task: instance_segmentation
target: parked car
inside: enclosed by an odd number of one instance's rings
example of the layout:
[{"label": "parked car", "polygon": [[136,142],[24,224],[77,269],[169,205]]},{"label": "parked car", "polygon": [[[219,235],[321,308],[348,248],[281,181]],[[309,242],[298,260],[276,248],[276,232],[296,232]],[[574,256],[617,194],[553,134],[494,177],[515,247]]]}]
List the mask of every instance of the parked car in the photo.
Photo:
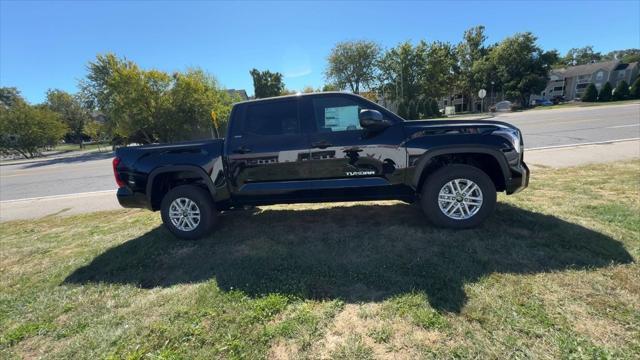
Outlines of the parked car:
[{"label": "parked car", "polygon": [[513,105],[510,101],[504,100],[506,101],[501,101],[495,104],[495,111],[500,112],[507,112],[512,111],[512,107]]},{"label": "parked car", "polygon": [[523,141],[520,131],[514,126],[498,121],[441,120],[407,121],[386,109],[360,96],[343,93],[319,93],[248,101],[235,104],[232,110],[226,138],[192,142],[119,148],[113,161],[113,169],[118,186],[117,197],[122,206],[159,210],[166,227],[179,238],[194,239],[207,235],[219,219],[219,212],[251,205],[289,203],[396,199],[408,202],[419,202],[428,220],[439,227],[468,228],[480,225],[494,210],[497,192],[515,193],[528,186],[529,171],[523,160]]},{"label": "parked car", "polygon": [[532,101],[532,105],[535,106],[550,106],[555,104],[551,101],[543,98],[544,99],[536,99]]}]

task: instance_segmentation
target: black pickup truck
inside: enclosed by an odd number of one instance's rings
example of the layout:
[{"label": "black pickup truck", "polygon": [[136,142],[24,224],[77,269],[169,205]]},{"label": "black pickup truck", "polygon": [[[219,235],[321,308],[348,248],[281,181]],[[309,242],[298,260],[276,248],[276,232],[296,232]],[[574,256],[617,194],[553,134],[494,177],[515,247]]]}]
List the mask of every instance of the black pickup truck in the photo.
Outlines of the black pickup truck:
[{"label": "black pickup truck", "polygon": [[319,93],[240,102],[233,107],[226,138],[192,142],[119,148],[112,165],[118,186],[117,197],[123,207],[141,207],[160,211],[164,223],[171,232],[182,238],[195,239],[208,234],[217,220],[219,212],[247,206],[286,203],[374,200],[419,201],[426,216],[435,226],[466,228],[477,226],[491,214],[495,205],[497,192],[516,193],[528,185],[529,171],[523,160],[523,141],[520,131],[512,125],[495,121],[407,121],[386,109],[360,96],[344,93]]}]

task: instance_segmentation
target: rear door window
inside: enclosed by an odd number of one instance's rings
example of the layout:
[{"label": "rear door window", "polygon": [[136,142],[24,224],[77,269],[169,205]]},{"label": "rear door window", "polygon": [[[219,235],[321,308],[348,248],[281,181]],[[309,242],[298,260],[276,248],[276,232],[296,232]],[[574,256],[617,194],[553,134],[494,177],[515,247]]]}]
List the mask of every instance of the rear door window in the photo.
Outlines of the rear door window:
[{"label": "rear door window", "polygon": [[299,127],[297,103],[295,98],[290,100],[258,102],[247,105],[243,133],[247,135],[260,136],[274,136],[299,133]]}]

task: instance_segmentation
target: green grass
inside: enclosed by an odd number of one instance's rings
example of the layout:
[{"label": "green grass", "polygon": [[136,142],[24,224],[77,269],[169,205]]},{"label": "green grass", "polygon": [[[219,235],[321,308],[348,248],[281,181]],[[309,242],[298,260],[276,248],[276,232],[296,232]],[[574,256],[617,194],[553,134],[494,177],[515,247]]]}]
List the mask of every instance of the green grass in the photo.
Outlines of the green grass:
[{"label": "green grass", "polygon": [[107,143],[101,143],[103,144],[95,143],[85,144],[83,149],[81,149],[79,144],[66,143],[64,144],[60,144],[56,146],[51,150],[56,151],[77,151],[100,150],[104,151],[111,150],[111,145]]},{"label": "green grass", "polygon": [[397,202],[283,205],[223,214],[219,228],[209,238],[194,242],[176,240],[161,227],[158,213],[128,210],[0,224],[0,358],[94,359],[329,358],[344,359],[391,358],[639,358],[640,347],[640,161],[534,172],[530,188],[514,196],[500,196],[495,215],[480,229],[454,231],[430,227],[417,207]]}]

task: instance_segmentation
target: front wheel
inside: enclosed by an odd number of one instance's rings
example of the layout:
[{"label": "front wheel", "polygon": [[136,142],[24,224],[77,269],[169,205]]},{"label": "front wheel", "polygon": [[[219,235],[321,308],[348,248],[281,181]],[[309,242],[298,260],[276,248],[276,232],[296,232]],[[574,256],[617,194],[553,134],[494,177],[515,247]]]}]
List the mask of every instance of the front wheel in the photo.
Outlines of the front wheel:
[{"label": "front wheel", "polygon": [[428,219],[436,226],[455,228],[470,228],[478,226],[492,214],[496,204],[496,191],[495,186],[489,176],[481,170],[470,165],[454,164],[439,169],[427,178],[422,190],[421,203],[422,208]]},{"label": "front wheel", "polygon": [[176,236],[183,239],[193,240],[207,235],[213,226],[217,217],[217,212],[212,203],[210,195],[204,190],[199,187],[191,185],[182,185],[172,189],[164,196],[161,206],[161,214],[164,225]]}]

